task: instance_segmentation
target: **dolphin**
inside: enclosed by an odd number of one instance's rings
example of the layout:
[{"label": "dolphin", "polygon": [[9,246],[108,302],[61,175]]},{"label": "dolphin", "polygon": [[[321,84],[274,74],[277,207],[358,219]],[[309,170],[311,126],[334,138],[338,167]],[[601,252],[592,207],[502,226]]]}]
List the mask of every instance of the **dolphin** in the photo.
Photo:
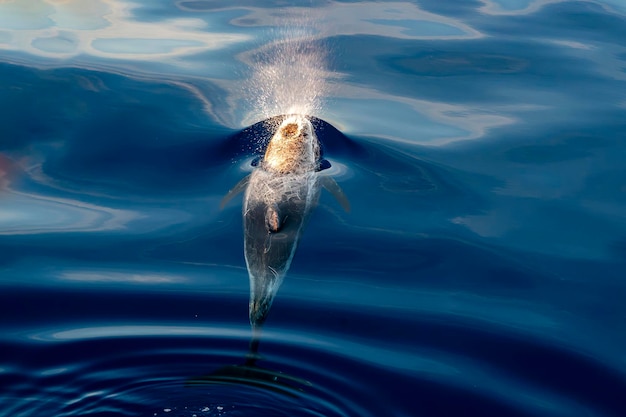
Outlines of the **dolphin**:
[{"label": "dolphin", "polygon": [[253,330],[260,329],[266,319],[274,298],[289,268],[304,228],[313,208],[317,205],[322,187],[333,194],[345,211],[350,211],[349,202],[338,184],[329,176],[320,174],[321,170],[331,165],[322,159],[320,145],[310,120],[304,115],[288,115],[282,121],[271,138],[263,156],[251,174],[240,181],[224,198],[221,203],[222,208],[236,195],[245,189],[243,204],[244,251],[250,283],[249,317]]}]

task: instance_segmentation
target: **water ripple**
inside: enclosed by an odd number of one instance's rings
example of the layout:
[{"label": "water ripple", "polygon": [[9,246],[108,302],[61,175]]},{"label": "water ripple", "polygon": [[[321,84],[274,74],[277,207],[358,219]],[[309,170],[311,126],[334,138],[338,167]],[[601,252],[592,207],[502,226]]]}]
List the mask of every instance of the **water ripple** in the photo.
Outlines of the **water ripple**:
[{"label": "water ripple", "polygon": [[141,216],[130,210],[109,208],[72,199],[11,191],[3,195],[0,211],[0,235],[22,235],[61,232],[86,232],[107,231],[123,229],[131,221]]},{"label": "water ripple", "polygon": [[[235,323],[143,322],[127,319],[119,325],[75,322],[37,324],[3,332],[0,349],[9,354],[0,360],[0,385],[5,393],[0,401],[7,415],[23,416],[41,413],[63,416],[114,415],[144,416],[257,415],[351,416],[412,415],[416,410],[435,416],[456,415],[464,410],[481,409],[482,415],[537,416],[614,415],[621,406],[621,393],[626,387],[625,375],[564,343],[518,329],[507,330],[445,314],[390,315],[384,311],[364,313],[328,306],[316,316],[317,305],[300,301],[287,306],[293,311],[263,332],[259,359],[251,366],[246,360],[250,331],[245,322]],[[403,333],[418,334],[415,345],[406,345]],[[319,320],[327,322],[326,329],[320,333]],[[350,335],[340,330],[347,325]],[[573,376],[563,381],[563,373]],[[332,317],[342,318],[331,324]]]}]

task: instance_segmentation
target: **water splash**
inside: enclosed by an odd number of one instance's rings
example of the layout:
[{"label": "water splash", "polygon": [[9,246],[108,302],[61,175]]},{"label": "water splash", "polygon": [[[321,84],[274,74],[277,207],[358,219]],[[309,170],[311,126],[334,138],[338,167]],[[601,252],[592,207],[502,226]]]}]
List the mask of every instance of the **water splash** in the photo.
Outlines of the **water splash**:
[{"label": "water splash", "polygon": [[277,115],[290,114],[310,115],[317,114],[322,110],[324,98],[329,94],[329,81],[334,75],[328,68],[328,59],[327,46],[320,38],[314,24],[305,17],[294,14],[280,17],[289,23],[271,32],[273,41],[254,51],[249,59],[252,75],[244,88],[252,109],[251,116],[255,119],[265,120]]}]

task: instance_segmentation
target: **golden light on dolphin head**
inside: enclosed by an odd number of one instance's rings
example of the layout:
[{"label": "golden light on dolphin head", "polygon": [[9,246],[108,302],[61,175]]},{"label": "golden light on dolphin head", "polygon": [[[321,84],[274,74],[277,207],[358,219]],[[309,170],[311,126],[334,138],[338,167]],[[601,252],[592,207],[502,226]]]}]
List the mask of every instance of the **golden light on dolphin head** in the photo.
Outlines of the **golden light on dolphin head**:
[{"label": "golden light on dolphin head", "polygon": [[301,130],[299,125],[295,123],[288,123],[288,124],[282,127],[281,128],[282,138],[287,139],[291,139],[295,138],[299,131]]},{"label": "golden light on dolphin head", "polygon": [[319,145],[311,123],[307,117],[302,115],[292,115],[283,120],[270,140],[263,159],[263,167],[267,170],[282,174],[295,173],[301,173],[311,171],[315,166],[319,157]]}]

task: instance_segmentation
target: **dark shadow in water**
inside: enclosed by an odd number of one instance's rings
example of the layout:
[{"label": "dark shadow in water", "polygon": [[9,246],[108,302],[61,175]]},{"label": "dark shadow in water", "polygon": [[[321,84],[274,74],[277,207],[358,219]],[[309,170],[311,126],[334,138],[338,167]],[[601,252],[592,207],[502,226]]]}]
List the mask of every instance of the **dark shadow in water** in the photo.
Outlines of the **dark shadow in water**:
[{"label": "dark shadow in water", "polygon": [[188,387],[201,387],[207,385],[229,385],[229,384],[250,386],[267,390],[280,394],[292,397],[296,397],[300,394],[305,392],[306,388],[313,386],[310,382],[304,379],[289,375],[281,371],[274,370],[257,365],[257,362],[262,359],[258,352],[260,341],[260,332],[255,331],[251,339],[249,346],[249,351],[243,363],[238,365],[228,365],[220,368],[208,374],[191,378],[187,380],[185,385]]},{"label": "dark shadow in water", "polygon": [[72,68],[42,70],[0,63],[0,105],[5,110],[0,115],[0,124],[3,128],[0,152],[8,152],[17,159],[24,157],[33,159],[28,165],[42,163],[41,172],[53,182],[81,192],[86,190],[121,197],[163,196],[205,189],[213,175],[231,162],[231,155],[219,154],[218,149],[223,141],[227,141],[233,130],[220,125],[208,117],[193,95],[180,87],[161,82],[144,82],[115,74]]}]

